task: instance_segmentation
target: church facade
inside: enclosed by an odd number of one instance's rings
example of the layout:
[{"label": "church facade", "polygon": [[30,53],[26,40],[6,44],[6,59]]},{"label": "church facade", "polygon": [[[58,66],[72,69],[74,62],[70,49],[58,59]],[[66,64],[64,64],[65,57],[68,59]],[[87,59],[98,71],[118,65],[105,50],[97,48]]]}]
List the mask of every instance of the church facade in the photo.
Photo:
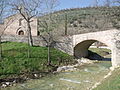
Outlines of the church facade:
[{"label": "church facade", "polygon": [[[0,33],[2,33],[6,35],[14,35],[27,36],[28,32],[27,31],[27,24],[24,18],[19,14],[15,14],[15,15],[10,16],[5,19],[3,24],[0,24]],[[37,18],[32,18],[31,21],[30,25],[31,23],[31,30],[32,36],[37,36],[38,34],[38,28],[37,24],[38,26],[38,22]]]}]

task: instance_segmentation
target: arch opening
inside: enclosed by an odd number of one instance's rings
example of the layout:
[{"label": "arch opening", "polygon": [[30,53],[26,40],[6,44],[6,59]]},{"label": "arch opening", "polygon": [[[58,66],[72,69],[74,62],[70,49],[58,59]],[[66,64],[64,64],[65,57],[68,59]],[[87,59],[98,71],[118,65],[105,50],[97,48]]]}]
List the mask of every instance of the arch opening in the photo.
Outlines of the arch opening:
[{"label": "arch opening", "polygon": [[18,35],[24,35],[24,31],[22,30],[21,29],[18,33]]},{"label": "arch opening", "polygon": [[74,48],[74,54],[75,58],[79,58],[78,59],[83,57],[86,58],[93,60],[100,60],[111,61],[111,51],[109,47],[107,47],[109,46],[105,44],[96,40],[86,40],[84,41],[83,41],[77,44]]}]

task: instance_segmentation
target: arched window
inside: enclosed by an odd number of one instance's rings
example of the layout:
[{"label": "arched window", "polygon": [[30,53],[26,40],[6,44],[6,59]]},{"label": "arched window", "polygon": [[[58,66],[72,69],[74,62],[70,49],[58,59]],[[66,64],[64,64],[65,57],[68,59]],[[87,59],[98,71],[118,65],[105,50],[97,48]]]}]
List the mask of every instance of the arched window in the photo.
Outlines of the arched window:
[{"label": "arched window", "polygon": [[24,19],[19,19],[19,26],[23,25],[22,24],[22,20]]},{"label": "arched window", "polygon": [[24,35],[24,31],[22,30],[21,29],[18,33],[18,35]]}]

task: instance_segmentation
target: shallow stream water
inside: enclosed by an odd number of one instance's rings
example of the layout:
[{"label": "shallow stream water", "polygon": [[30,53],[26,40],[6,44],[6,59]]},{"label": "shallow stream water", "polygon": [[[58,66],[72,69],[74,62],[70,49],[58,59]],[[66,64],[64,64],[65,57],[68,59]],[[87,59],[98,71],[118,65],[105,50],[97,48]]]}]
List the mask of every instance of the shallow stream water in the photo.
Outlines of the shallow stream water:
[{"label": "shallow stream water", "polygon": [[2,89],[5,90],[88,90],[97,82],[103,79],[103,78],[109,71],[110,65],[111,67],[111,62],[109,61],[100,61],[100,62],[92,64],[90,64],[78,67],[78,70],[71,72],[62,72],[58,74],[54,75],[49,75],[40,79],[30,80],[25,83],[21,84],[18,84],[14,86],[8,88]]}]

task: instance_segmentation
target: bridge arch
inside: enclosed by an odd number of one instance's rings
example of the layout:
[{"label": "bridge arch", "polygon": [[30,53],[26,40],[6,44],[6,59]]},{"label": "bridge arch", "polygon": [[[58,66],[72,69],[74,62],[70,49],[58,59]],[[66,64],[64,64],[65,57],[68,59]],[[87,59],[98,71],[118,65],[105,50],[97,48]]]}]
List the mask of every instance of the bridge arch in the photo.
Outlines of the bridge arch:
[{"label": "bridge arch", "polygon": [[[110,49],[112,53],[112,55],[111,59],[112,65],[113,67],[117,67],[120,66],[120,48],[117,48],[117,46],[116,42],[119,41],[120,41],[119,39],[115,38],[117,33],[119,33],[119,30],[109,30],[107,31],[95,32],[83,34],[73,35],[73,55],[74,55],[78,58],[82,57],[86,57],[88,54],[88,49],[92,43],[95,43],[93,42],[97,41],[101,42],[107,45]],[[119,45],[120,47],[120,42]],[[80,53],[82,54],[79,54]]]},{"label": "bridge arch", "polygon": [[120,66],[120,36],[117,35],[120,34],[120,31],[116,29],[112,29],[110,30],[95,32],[87,33],[83,34],[79,34],[70,36],[64,37],[59,40],[59,43],[56,43],[55,49],[56,48],[67,53],[71,55],[75,55],[78,59],[79,58],[82,56],[82,57],[86,57],[88,54],[88,49],[91,45],[93,43],[97,41],[101,42],[108,46],[110,49],[112,53],[112,58],[111,56],[112,61],[111,59],[112,65],[113,67],[117,67]]},{"label": "bridge arch", "polygon": [[[87,40],[81,41],[81,42],[77,44],[74,48],[74,55],[76,58],[87,57],[89,56],[89,51],[88,50],[91,45],[99,40],[94,40],[96,39],[92,40],[94,39],[89,39]],[[99,42],[103,43],[109,47],[110,48],[112,47],[108,44],[104,42],[99,41]]]}]

